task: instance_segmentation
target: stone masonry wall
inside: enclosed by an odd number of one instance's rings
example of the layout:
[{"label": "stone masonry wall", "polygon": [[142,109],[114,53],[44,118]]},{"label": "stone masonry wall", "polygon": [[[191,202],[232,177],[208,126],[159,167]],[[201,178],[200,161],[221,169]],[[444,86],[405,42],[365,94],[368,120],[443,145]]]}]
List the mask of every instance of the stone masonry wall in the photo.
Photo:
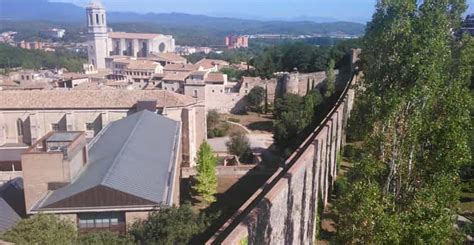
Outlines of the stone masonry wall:
[{"label": "stone masonry wall", "polygon": [[286,167],[280,169],[250,198],[207,244],[238,244],[246,240],[250,244],[313,244],[315,240],[315,225],[318,218],[317,215],[318,205],[326,205],[337,173],[336,159],[345,141],[345,129],[354,98],[354,92],[351,85],[357,80],[356,74],[344,91],[336,105],[323,121],[292,156],[286,161]]}]

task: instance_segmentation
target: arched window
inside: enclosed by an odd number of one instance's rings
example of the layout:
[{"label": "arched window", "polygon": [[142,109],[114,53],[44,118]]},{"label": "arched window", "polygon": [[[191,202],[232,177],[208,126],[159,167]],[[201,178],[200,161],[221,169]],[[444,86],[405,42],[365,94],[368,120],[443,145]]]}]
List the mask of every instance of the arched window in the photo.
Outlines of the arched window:
[{"label": "arched window", "polygon": [[91,27],[93,24],[93,15],[91,12],[89,15],[89,23]]},{"label": "arched window", "polygon": [[99,14],[96,14],[96,24],[99,25],[100,25],[99,18]]},{"label": "arched window", "polygon": [[21,119],[17,119],[17,135],[19,136],[23,136],[23,121]]}]

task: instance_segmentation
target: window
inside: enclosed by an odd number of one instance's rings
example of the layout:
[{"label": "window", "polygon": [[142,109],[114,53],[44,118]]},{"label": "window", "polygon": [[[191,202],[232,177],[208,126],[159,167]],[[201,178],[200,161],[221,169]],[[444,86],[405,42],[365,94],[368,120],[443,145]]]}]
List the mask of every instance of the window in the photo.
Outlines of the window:
[{"label": "window", "polygon": [[60,128],[58,123],[55,123],[51,124],[51,130],[56,132],[61,130],[60,129]]},{"label": "window", "polygon": [[121,223],[125,222],[125,220],[124,213],[108,212],[110,213],[82,213],[78,214],[78,220],[79,220],[78,224],[79,228],[110,228],[118,225]]},{"label": "window", "polygon": [[86,130],[91,131],[95,130],[94,129],[94,124],[92,123],[86,123]]},{"label": "window", "polygon": [[17,135],[19,136],[23,136],[23,121],[20,119],[18,119],[17,122]]},{"label": "window", "polygon": [[196,90],[193,91],[193,96],[196,97],[198,96],[198,91]]},{"label": "window", "polygon": [[92,12],[89,16],[89,25],[93,25],[93,17]]},{"label": "window", "polygon": [[245,88],[248,88],[248,83],[245,83]]},{"label": "window", "polygon": [[102,14],[102,24],[105,25],[105,16],[106,15]]},{"label": "window", "polygon": [[96,14],[96,24],[99,25],[100,24],[99,19],[99,14]]}]

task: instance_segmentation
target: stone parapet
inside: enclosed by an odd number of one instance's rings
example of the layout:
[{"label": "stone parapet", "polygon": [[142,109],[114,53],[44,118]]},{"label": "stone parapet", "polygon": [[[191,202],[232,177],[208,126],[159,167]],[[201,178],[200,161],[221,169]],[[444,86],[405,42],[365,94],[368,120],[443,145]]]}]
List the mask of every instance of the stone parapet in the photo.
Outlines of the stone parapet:
[{"label": "stone parapet", "polygon": [[315,224],[318,218],[318,204],[326,205],[337,173],[337,158],[345,141],[345,133],[347,121],[353,104],[354,96],[352,85],[357,79],[357,75],[354,74],[351,80],[347,85],[336,104],[321,123],[286,161],[285,166],[281,168],[249,199],[239,209],[219,230],[206,244],[240,244],[244,242],[250,244],[313,244],[316,236]]}]

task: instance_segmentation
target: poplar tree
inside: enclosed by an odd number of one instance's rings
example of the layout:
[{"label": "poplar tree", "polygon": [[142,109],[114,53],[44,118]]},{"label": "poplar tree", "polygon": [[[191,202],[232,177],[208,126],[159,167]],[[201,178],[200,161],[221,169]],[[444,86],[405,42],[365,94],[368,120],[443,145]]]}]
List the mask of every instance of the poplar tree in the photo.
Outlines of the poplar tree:
[{"label": "poplar tree", "polygon": [[217,162],[217,157],[214,155],[210,146],[207,142],[203,142],[200,147],[198,153],[197,166],[197,170],[196,183],[194,189],[202,199],[205,203],[212,203],[216,201],[215,195],[217,192],[217,178],[215,169]]},{"label": "poplar tree", "polygon": [[335,61],[332,59],[331,59],[328,64],[327,71],[326,69],[326,74],[327,78],[326,79],[326,90],[325,95],[326,97],[330,97],[333,93],[334,95],[335,89],[336,77],[334,69],[335,65]]},{"label": "poplar tree", "polygon": [[465,38],[455,39],[450,31],[457,28],[467,4],[463,1],[456,0],[394,1],[378,1],[372,21],[368,24],[362,58],[362,69],[364,73],[362,84],[363,90],[358,103],[365,113],[355,128],[349,129],[366,132],[362,157],[349,173],[350,187],[337,202],[336,209],[339,215],[338,238],[342,242],[413,244],[436,243],[448,243],[456,238],[452,219],[459,196],[459,168],[470,161],[468,142],[468,133],[470,129],[469,106],[471,102],[467,89],[472,69],[472,57],[464,53],[471,41]]}]

